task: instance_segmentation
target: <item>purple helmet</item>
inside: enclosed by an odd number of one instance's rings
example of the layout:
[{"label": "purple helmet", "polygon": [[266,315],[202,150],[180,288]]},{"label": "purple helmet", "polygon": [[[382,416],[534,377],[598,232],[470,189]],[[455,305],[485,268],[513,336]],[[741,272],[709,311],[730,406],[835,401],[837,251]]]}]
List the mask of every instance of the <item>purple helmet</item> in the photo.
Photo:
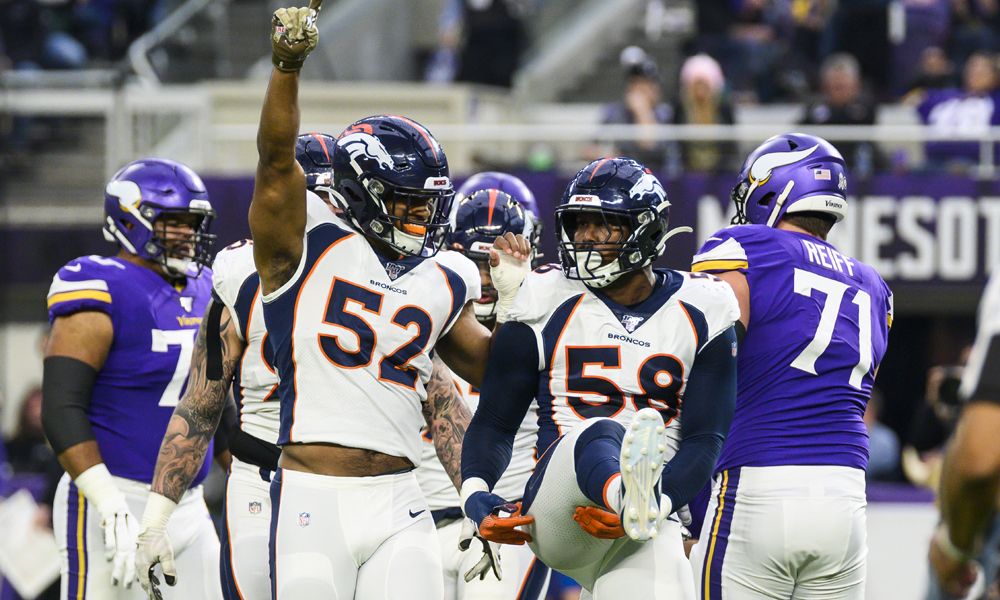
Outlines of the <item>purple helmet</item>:
[{"label": "purple helmet", "polygon": [[847,209],[845,163],[841,154],[828,142],[818,137],[797,132],[771,137],[750,154],[744,163],[739,176],[739,181],[732,191],[731,198],[737,205],[737,216],[732,220],[734,224],[755,224],[775,226],[786,213],[817,212],[832,216],[838,222],[844,218]]},{"label": "purple helmet", "polygon": [[[183,164],[168,159],[142,159],[128,164],[116,173],[105,189],[105,224],[103,230],[106,240],[117,243],[130,253],[159,263],[167,274],[178,277],[188,275],[188,267],[193,261],[199,270],[210,263],[215,236],[207,232],[214,213],[204,184],[195,172]],[[195,216],[192,226],[194,232],[183,236],[173,235],[172,240],[182,239],[191,246],[187,256],[172,255],[166,244],[164,229],[156,229],[162,217]]]}]

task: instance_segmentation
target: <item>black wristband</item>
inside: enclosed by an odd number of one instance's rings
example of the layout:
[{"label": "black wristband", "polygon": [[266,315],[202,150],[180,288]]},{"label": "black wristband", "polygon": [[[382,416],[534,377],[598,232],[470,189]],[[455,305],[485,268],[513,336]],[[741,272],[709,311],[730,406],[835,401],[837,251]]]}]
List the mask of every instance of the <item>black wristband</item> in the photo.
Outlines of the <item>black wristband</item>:
[{"label": "black wristband", "polygon": [[78,359],[62,356],[51,356],[44,359],[43,381],[42,420],[43,428],[51,446],[57,455],[69,448],[78,444],[96,439],[86,413],[89,405],[93,385],[98,372],[90,365]]}]

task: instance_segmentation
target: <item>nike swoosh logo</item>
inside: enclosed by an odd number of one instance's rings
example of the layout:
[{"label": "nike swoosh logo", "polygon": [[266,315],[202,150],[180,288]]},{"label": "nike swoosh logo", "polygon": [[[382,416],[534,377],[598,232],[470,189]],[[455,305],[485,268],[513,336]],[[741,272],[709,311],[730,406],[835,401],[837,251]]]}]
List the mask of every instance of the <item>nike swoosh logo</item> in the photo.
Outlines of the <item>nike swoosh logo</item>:
[{"label": "nike swoosh logo", "polygon": [[421,514],[425,512],[425,510],[421,510],[416,512],[411,511],[410,509],[409,512],[410,517],[415,518]]},{"label": "nike swoosh logo", "polygon": [[76,267],[70,265],[66,265],[64,268],[69,271],[76,272],[77,272],[81,271],[82,267],[82,265],[78,264],[74,266]]},{"label": "nike swoosh logo", "polygon": [[753,164],[750,169],[750,175],[751,181],[761,184],[770,176],[773,169],[784,166],[790,165],[806,158],[818,149],[818,145],[799,151],[785,152],[777,152],[766,154],[758,158]]}]

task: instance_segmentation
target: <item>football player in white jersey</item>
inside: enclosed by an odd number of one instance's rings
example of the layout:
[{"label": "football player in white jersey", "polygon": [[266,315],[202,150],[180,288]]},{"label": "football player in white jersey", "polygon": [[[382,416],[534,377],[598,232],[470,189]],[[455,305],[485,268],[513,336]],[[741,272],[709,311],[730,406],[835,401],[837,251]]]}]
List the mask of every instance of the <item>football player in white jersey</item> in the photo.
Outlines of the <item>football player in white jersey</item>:
[{"label": "football player in white jersey", "polygon": [[[223,596],[228,600],[267,600],[271,592],[266,565],[270,516],[269,477],[277,468],[279,415],[277,397],[278,378],[273,366],[273,353],[264,324],[259,289],[250,240],[240,241],[220,251],[213,264],[213,300],[206,312],[205,335],[198,335],[192,355],[192,377],[165,433],[150,492],[153,499],[143,517],[143,529],[136,558],[137,575],[151,598],[157,594],[150,585],[151,568],[162,560],[167,581],[176,581],[177,573],[171,566],[173,549],[164,527],[180,492],[188,487],[202,461],[215,425],[220,422],[231,382],[238,409],[238,422],[229,425],[228,437],[232,458],[227,486],[220,563]],[[307,177],[307,211],[317,220],[329,219],[333,209],[329,195],[333,169],[328,156],[336,140],[332,136],[314,133],[298,136],[296,159],[302,165]],[[213,359],[215,374],[209,373]],[[214,343],[216,351],[207,350]]]},{"label": "football player in white jersey", "polygon": [[[695,598],[692,572],[683,550],[680,524],[672,513],[688,502],[709,479],[732,418],[735,399],[736,338],[733,325],[740,315],[735,295],[727,285],[712,276],[651,268],[672,233],[667,231],[668,202],[660,182],[641,164],[626,158],[608,158],[588,164],[571,182],[555,215],[561,265],[547,265],[526,276],[510,309],[502,312],[477,410],[463,446],[463,508],[485,538],[508,543],[527,543],[542,562],[578,581],[593,599],[652,598]],[[518,506],[491,491],[507,466],[514,437],[532,400],[537,398],[539,461]]]},{"label": "football player in white jersey", "polygon": [[[480,297],[478,272],[470,262],[461,273],[426,258],[441,246],[448,229],[446,204],[454,197],[444,153],[427,129],[404,117],[372,116],[350,126],[338,139],[333,151],[335,201],[344,209],[345,222],[317,222],[305,212],[305,177],[293,154],[298,125],[298,70],[318,39],[313,8],[276,10],[271,35],[275,66],[264,101],[258,139],[259,161],[249,218],[267,328],[275,353],[280,395],[279,468],[272,480],[271,565],[272,596],[277,599],[341,598],[439,600],[443,594],[440,553],[433,521],[412,470],[420,462],[420,428],[428,422],[445,468],[457,479],[460,443],[470,414],[460,399],[430,406],[426,389],[433,367],[430,353],[434,349],[456,374],[477,385],[487,364],[490,332],[476,321],[470,300]],[[501,250],[514,260],[528,259],[524,238]]]},{"label": "football player in white jersey", "polygon": [[[487,552],[497,552],[496,567],[502,564],[505,574],[499,580],[483,571],[483,559],[478,553],[460,551],[460,544],[466,549],[480,545],[471,543],[471,530],[461,511],[459,495],[445,469],[437,459],[431,437],[425,432],[421,463],[415,473],[430,507],[440,540],[444,569],[445,600],[537,600],[544,597],[550,573],[549,568],[536,559],[527,546],[489,546]],[[472,259],[479,267],[482,295],[474,304],[475,313],[480,322],[492,330],[496,323],[497,292],[490,277],[489,260],[495,238],[507,233],[524,235],[533,243],[534,220],[519,199],[494,187],[475,189],[466,183],[456,194],[460,198],[448,244],[449,248]],[[497,485],[497,494],[518,500],[535,466],[534,451],[538,428],[534,410],[530,410],[516,436],[511,463]],[[523,183],[513,176],[493,172],[488,183],[498,187],[506,177],[514,181],[506,187],[519,196],[530,195]],[[479,400],[479,390],[457,377],[455,382],[470,409],[474,412]],[[475,185],[483,182],[480,176],[469,180]],[[437,257],[448,257],[452,252],[440,252]],[[463,539],[463,527],[469,539]]]}]

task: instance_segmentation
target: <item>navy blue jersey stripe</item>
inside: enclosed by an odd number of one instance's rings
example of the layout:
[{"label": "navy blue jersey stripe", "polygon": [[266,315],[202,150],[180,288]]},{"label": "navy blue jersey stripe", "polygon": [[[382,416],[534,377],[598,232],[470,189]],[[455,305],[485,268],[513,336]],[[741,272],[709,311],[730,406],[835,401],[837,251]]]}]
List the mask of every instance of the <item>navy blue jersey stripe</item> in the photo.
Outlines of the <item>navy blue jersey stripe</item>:
[{"label": "navy blue jersey stripe", "polygon": [[465,300],[467,293],[467,287],[464,281],[456,272],[445,266],[439,263],[435,263],[446,277],[452,296],[452,305],[448,320],[445,326],[446,329],[452,325],[459,315],[465,304]]},{"label": "navy blue jersey stripe", "polygon": [[702,311],[694,306],[686,302],[680,301],[680,303],[685,310],[691,321],[692,328],[693,328],[697,338],[697,348],[696,352],[700,352],[708,341],[709,333],[707,321]]},{"label": "navy blue jersey stripe", "polygon": [[566,300],[553,312],[551,317],[543,329],[542,335],[544,358],[544,372],[547,372],[551,367],[553,355],[557,344],[573,312],[582,299],[584,295],[581,293]]},{"label": "navy blue jersey stripe", "polygon": [[533,557],[531,564],[522,583],[520,590],[515,600],[541,600],[545,594],[551,572],[549,568],[537,558]]},{"label": "navy blue jersey stripe", "polygon": [[240,329],[241,336],[244,341],[248,341],[248,328],[254,301],[260,286],[259,276],[255,271],[242,283],[236,299],[234,308]]}]

